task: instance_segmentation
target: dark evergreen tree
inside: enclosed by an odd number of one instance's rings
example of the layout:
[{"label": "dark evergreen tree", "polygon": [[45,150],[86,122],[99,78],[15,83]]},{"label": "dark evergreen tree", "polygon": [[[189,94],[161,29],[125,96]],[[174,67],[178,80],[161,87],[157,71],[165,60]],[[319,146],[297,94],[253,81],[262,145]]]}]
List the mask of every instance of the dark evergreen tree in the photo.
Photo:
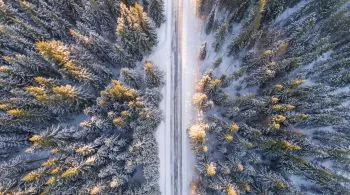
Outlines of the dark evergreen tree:
[{"label": "dark evergreen tree", "polygon": [[[347,34],[349,27],[349,1],[276,1],[272,0],[246,1],[239,0],[231,1],[221,0],[211,7],[211,12],[207,19],[206,31],[214,38],[207,44],[213,46],[217,53],[207,55],[216,57],[219,66],[209,67],[198,83],[192,101],[203,117],[188,128],[188,133],[196,159],[198,179],[193,182],[192,189],[198,194],[350,194],[349,165],[349,119],[350,113],[347,108],[350,100],[349,87],[349,52],[350,38]],[[210,29],[213,22],[220,27],[215,34]],[[205,59],[202,64],[214,63]]]},{"label": "dark evergreen tree", "polygon": [[[0,158],[0,194],[135,194],[159,194],[157,145],[154,133],[160,121],[161,114],[158,108],[161,97],[160,89],[163,84],[163,74],[154,66],[140,66],[136,61],[142,59],[144,54],[148,54],[156,44],[157,37],[146,13],[137,1],[105,0],[100,1],[90,0],[48,0],[24,1],[0,0]],[[117,18],[124,18],[134,20],[128,23],[123,23],[123,29],[134,33],[133,40],[115,32],[121,28]],[[163,16],[162,9],[152,10],[155,15]],[[132,83],[137,80],[140,84]]]},{"label": "dark evergreen tree", "polygon": [[128,52],[135,56],[137,60],[141,60],[144,54],[149,54],[152,48],[157,42],[157,38],[153,28],[150,23],[146,13],[145,13],[140,5],[136,3],[131,7],[128,8],[125,4],[121,3],[120,12],[120,16],[118,19],[117,33],[121,38],[121,42]]},{"label": "dark evergreen tree", "polygon": [[203,60],[206,58],[207,52],[207,43],[206,43],[202,44],[202,45],[199,52],[199,57],[202,61]]},{"label": "dark evergreen tree", "polygon": [[156,27],[160,27],[161,24],[165,21],[164,8],[164,4],[163,0],[150,0],[149,6],[149,10],[152,10],[149,13],[150,17],[155,23]]}]

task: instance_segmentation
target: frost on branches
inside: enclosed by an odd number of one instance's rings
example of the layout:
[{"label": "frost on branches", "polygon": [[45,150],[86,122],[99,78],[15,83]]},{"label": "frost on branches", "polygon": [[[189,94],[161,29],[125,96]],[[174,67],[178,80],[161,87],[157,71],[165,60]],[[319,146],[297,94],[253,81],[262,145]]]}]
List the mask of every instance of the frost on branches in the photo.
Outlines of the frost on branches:
[{"label": "frost on branches", "polygon": [[349,1],[326,0],[308,1],[300,0],[286,1],[262,0],[256,1],[234,0],[220,0],[210,3],[204,0],[200,0],[198,8],[201,18],[205,18],[205,33],[209,42],[202,43],[209,46],[203,56],[204,48],[197,52],[202,54],[203,75],[198,83],[193,103],[203,115],[188,131],[196,157],[196,168],[198,177],[192,184],[192,191],[198,194],[350,194],[349,162],[350,132],[349,123],[350,113],[348,108],[350,100],[350,66],[349,7]]},{"label": "frost on branches", "polygon": [[66,0],[13,1],[0,0],[0,86],[1,90],[0,101],[0,194],[59,194],[63,192],[70,194],[159,194],[158,152],[154,132],[160,122],[161,115],[158,106],[162,98],[160,90],[163,84],[163,73],[151,62],[140,62],[145,54],[149,54],[158,41],[154,30],[164,21],[162,0],[153,1],[148,5],[135,1],[104,0],[100,1],[79,0],[75,1]]}]

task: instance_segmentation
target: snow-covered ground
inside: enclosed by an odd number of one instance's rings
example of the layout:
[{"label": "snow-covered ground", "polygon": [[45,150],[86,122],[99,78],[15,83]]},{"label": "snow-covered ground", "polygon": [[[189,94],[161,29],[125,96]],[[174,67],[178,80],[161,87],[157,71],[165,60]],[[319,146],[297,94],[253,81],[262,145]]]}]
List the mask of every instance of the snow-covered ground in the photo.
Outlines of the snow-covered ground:
[{"label": "snow-covered ground", "polygon": [[179,31],[180,41],[179,39],[182,70],[182,141],[182,185],[183,189],[181,194],[185,195],[190,194],[190,184],[194,174],[193,164],[194,165],[193,153],[192,153],[186,130],[197,117],[197,115],[192,104],[192,95],[194,94],[195,84],[200,77],[198,53],[202,42],[201,43],[202,21],[196,15],[195,0],[180,0],[179,21]]},{"label": "snow-covered ground", "polygon": [[160,168],[159,166],[160,173],[160,177],[159,181],[160,189],[161,193],[165,195],[171,194],[172,184],[171,178],[173,168],[171,160],[171,152],[170,154],[171,146],[171,111],[170,106],[172,101],[171,98],[171,83],[172,49],[173,21],[173,0],[163,0],[165,7],[164,13],[166,14],[166,21],[157,32],[159,42],[157,46],[152,53],[147,59],[149,59],[163,71],[165,75],[165,85],[162,90],[163,99],[160,105],[160,107],[163,113],[164,119],[158,128],[157,133],[157,137],[159,150]]},{"label": "snow-covered ground", "polygon": [[291,8],[288,8],[281,14],[276,18],[275,23],[278,23],[287,19],[295,13],[302,9],[305,5],[311,2],[311,0],[303,0],[298,3],[298,4]]}]

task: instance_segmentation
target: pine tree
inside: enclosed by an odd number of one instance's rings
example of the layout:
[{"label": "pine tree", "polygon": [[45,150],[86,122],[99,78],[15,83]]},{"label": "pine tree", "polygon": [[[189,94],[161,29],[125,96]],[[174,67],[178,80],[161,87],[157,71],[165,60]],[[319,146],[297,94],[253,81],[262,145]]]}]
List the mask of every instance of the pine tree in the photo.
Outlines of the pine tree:
[{"label": "pine tree", "polygon": [[151,51],[152,47],[157,43],[157,38],[153,28],[151,25],[145,12],[143,12],[143,8],[137,3],[133,6],[128,8],[125,4],[121,3],[120,8],[120,16],[118,19],[117,33],[121,38],[123,44],[127,51],[131,53],[135,56],[137,60],[141,60],[143,54],[147,54]]},{"label": "pine tree", "polygon": [[163,0],[151,0],[149,4],[149,15],[155,23],[156,27],[160,27],[160,26],[164,21],[165,23],[164,8],[164,4]]},{"label": "pine tree", "polygon": [[211,11],[208,17],[206,25],[206,34],[210,34],[215,24],[215,11]]},{"label": "pine tree", "polygon": [[[153,134],[160,121],[159,113],[152,103],[144,102],[142,92],[125,86],[115,79],[101,94],[97,101],[97,105],[85,110],[90,117],[80,123],[80,127],[70,127],[58,126],[52,127],[41,133],[30,136],[29,141],[32,145],[27,151],[34,152],[42,150],[51,151],[51,156],[40,159],[37,164],[42,163],[38,166],[30,167],[31,171],[27,169],[19,171],[22,182],[18,185],[12,187],[11,192],[22,191],[27,189],[26,185],[32,186],[35,193],[43,192],[48,193],[56,193],[61,191],[72,192],[90,193],[99,191],[107,193],[125,192],[134,185],[132,179],[133,173],[142,167],[147,183],[141,185],[149,186],[141,193],[158,193],[156,177],[158,160],[156,153],[157,148]],[[53,92],[65,99],[76,98],[76,93],[71,86],[61,86],[53,88]],[[0,182],[9,180],[16,181],[19,177],[5,174]],[[13,115],[21,117],[26,113],[22,110],[16,109],[9,112]],[[29,166],[28,161],[21,161],[22,166]],[[3,163],[0,167],[7,165]],[[103,183],[110,185],[100,185]]]},{"label": "pine tree", "polygon": [[[63,193],[74,194],[78,193],[87,194],[130,194],[136,192],[140,194],[159,194],[157,147],[154,132],[159,124],[161,115],[158,107],[161,100],[162,74],[156,66],[145,69],[134,62],[139,60],[155,46],[157,37],[147,15],[141,6],[134,1],[106,0],[101,1],[77,0],[0,1],[0,88],[2,92],[0,98],[0,194],[52,194]],[[126,39],[116,33],[118,17],[122,17],[125,12],[136,21],[129,23],[124,28],[134,32],[134,41],[139,41],[132,48],[126,47]],[[134,77],[141,85],[130,82]],[[123,6],[131,6],[123,13]],[[130,49],[137,50],[137,54],[131,53]],[[136,171],[142,179],[135,177]]]},{"label": "pine tree", "polygon": [[199,57],[202,61],[203,60],[206,58],[207,52],[207,43],[206,43],[202,44],[202,45],[199,52]]},{"label": "pine tree", "polygon": [[[230,193],[249,194],[253,193],[294,194],[304,193],[321,194],[349,194],[349,179],[347,175],[349,169],[345,167],[349,159],[344,157],[350,142],[344,140],[349,136],[348,120],[349,112],[345,110],[349,100],[348,81],[346,71],[348,71],[346,56],[349,40],[342,32],[348,27],[349,19],[343,16],[349,11],[343,8],[345,1],[321,1],[316,4],[300,1],[221,1],[219,9],[214,6],[211,11],[218,15],[226,15],[230,17],[216,18],[216,22],[222,25],[227,23],[229,31],[238,24],[243,28],[234,35],[224,34],[223,39],[233,41],[230,46],[219,52],[218,56],[230,49],[229,55],[241,62],[233,73],[230,66],[224,74],[221,69],[207,70],[197,85],[196,92],[206,97],[205,102],[212,102],[211,107],[200,107],[201,101],[194,102],[202,117],[200,122],[208,124],[204,142],[192,142],[195,154],[198,179],[194,193],[211,194]],[[295,6],[294,11],[288,18],[279,17],[287,8]],[[215,175],[209,176],[206,169],[210,163],[216,164]],[[223,59],[230,61],[226,56],[222,55]],[[204,59],[204,64],[211,63]]]}]

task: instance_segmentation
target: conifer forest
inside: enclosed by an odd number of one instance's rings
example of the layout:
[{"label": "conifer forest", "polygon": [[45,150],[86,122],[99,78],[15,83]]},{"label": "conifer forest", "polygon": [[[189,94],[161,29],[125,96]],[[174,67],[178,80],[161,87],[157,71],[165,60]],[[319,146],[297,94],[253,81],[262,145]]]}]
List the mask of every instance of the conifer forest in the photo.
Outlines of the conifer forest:
[{"label": "conifer forest", "polygon": [[350,195],[350,0],[0,0],[0,195],[245,195]]}]

